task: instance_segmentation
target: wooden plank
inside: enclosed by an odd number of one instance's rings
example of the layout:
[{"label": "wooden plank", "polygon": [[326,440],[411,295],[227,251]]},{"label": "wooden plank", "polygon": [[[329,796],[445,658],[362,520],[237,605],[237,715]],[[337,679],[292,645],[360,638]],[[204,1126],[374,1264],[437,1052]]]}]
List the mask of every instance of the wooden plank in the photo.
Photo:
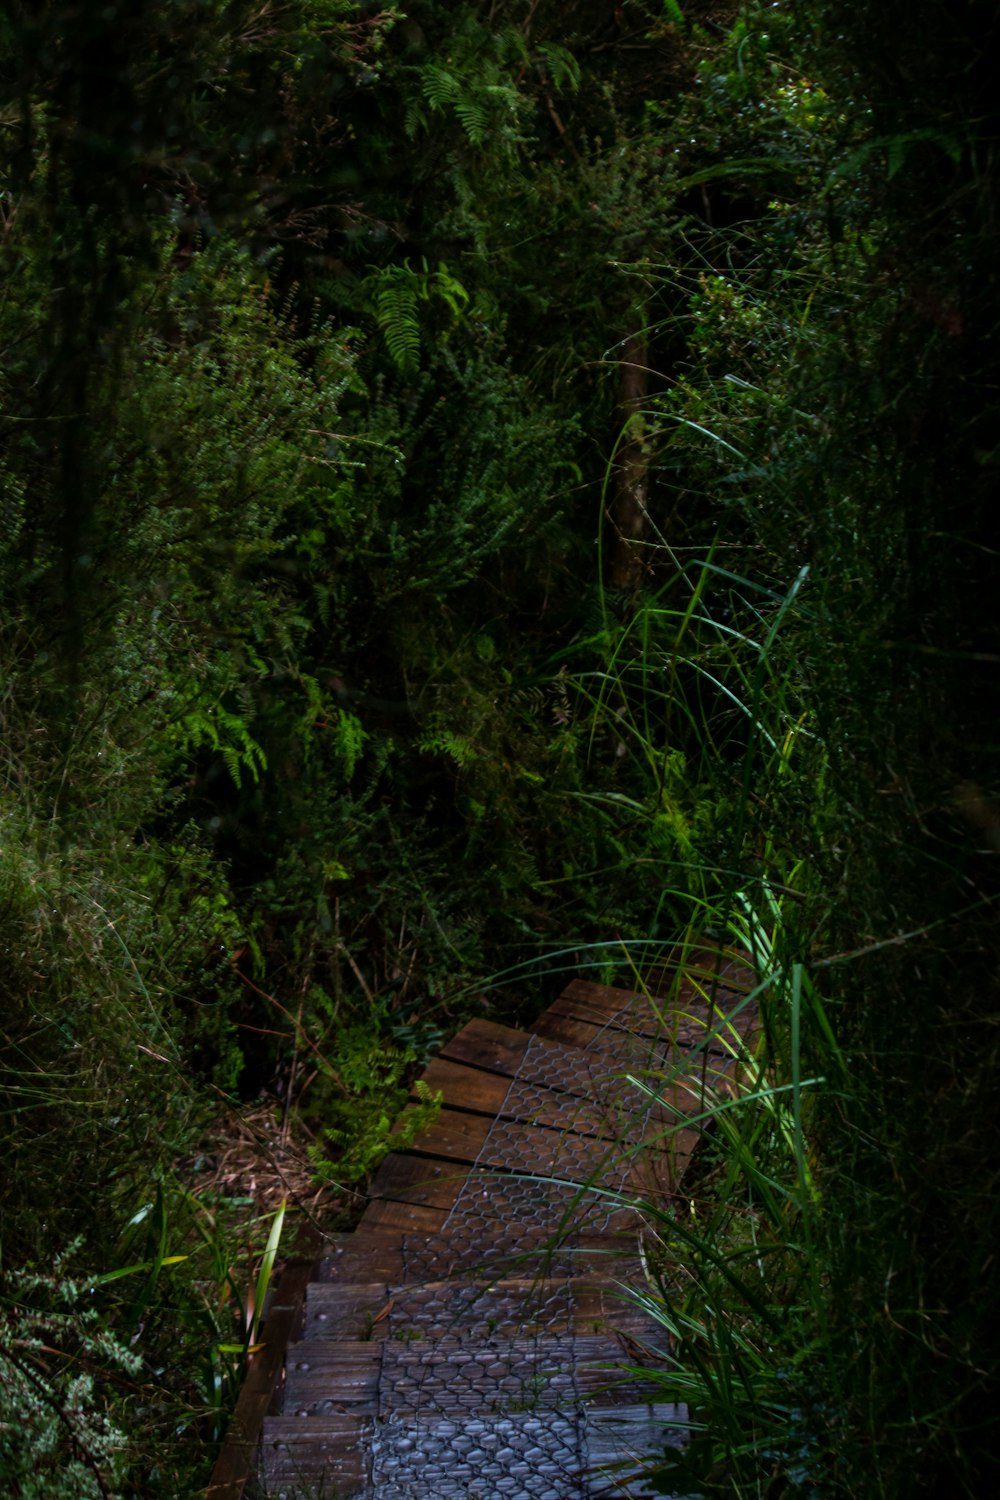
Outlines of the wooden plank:
[{"label": "wooden plank", "polygon": [[[493,1058],[495,1070],[487,1073],[476,1067],[451,1062],[443,1055],[432,1063],[424,1077],[429,1081],[437,1077],[445,1095],[445,1103],[472,1109],[476,1107],[470,1094],[468,1102],[464,1101],[459,1088],[449,1098],[448,1081],[450,1068],[463,1070],[453,1076],[460,1081],[470,1075],[484,1081],[481,1097],[484,1103],[488,1100],[493,1113],[500,1113],[511,1081],[522,1075],[522,1067],[527,1049],[517,1047],[507,1056],[498,1051]],[[553,1073],[560,1077],[555,1087],[583,1098],[592,1098],[594,1080],[587,1065],[589,1059],[580,1059],[581,1048],[575,1044],[566,1045],[541,1035],[537,1031],[530,1036],[532,1060],[531,1075],[538,1081],[544,1081],[546,1051],[551,1054]],[[582,1061],[581,1077],[574,1083],[564,1082],[568,1052],[575,1062]]]},{"label": "wooden plank", "polygon": [[509,1085],[509,1076],[498,1072],[487,1072],[480,1068],[453,1061],[441,1056],[432,1061],[424,1073],[422,1080],[431,1090],[442,1094],[444,1105],[494,1116],[501,1110]]},{"label": "wooden plank", "polygon": [[584,1405],[625,1406],[645,1399],[650,1400],[662,1393],[663,1385],[652,1368],[646,1375],[636,1373],[635,1364],[641,1352],[636,1346],[630,1348],[627,1340],[607,1336],[590,1338],[578,1337],[575,1341],[574,1381]]},{"label": "wooden plank", "polygon": [[393,1300],[389,1288],[382,1280],[368,1283],[322,1283],[314,1281],[309,1286],[304,1315],[304,1327],[295,1349],[301,1349],[317,1343],[344,1340],[378,1342],[386,1336],[387,1327],[386,1310]]},{"label": "wooden plank", "polygon": [[[508,1150],[513,1158],[510,1164],[516,1171],[565,1180],[579,1186],[612,1186],[620,1174],[621,1154],[619,1143],[613,1139],[594,1136],[578,1136],[572,1133],[518,1122],[511,1125],[510,1135],[517,1131],[517,1137],[509,1140]],[[488,1161],[484,1154],[484,1165],[495,1165]]]},{"label": "wooden plank", "polygon": [[383,1231],[389,1229],[397,1230],[406,1235],[432,1235],[439,1232],[447,1217],[447,1210],[421,1205],[414,1205],[383,1200],[379,1200],[370,1204],[363,1215],[359,1227],[359,1233],[372,1229]]},{"label": "wooden plank", "polygon": [[557,1091],[550,1088],[519,1082],[516,1091],[511,1091],[505,1104],[498,1114],[500,1118],[529,1125],[535,1125],[608,1140],[616,1140],[625,1122],[618,1111],[604,1107],[590,1099]]},{"label": "wooden plank", "polygon": [[316,1443],[328,1437],[332,1446],[355,1441],[370,1429],[372,1424],[357,1413],[336,1413],[320,1421],[314,1418],[278,1417],[268,1419],[264,1437],[265,1447],[274,1447],[287,1442]]},{"label": "wooden plank", "polygon": [[[654,1152],[664,1149],[670,1138],[688,1121],[694,1119],[695,1123],[691,1128],[700,1131],[703,1122],[699,1118],[704,1112],[704,1095],[702,1091],[702,1079],[700,1072],[696,1078],[688,1080],[681,1073],[672,1084],[659,1088],[657,1100],[650,1102],[644,1124],[642,1148]],[[711,1073],[706,1081],[710,1098],[715,1081]],[[631,1143],[638,1146],[638,1140]]]},{"label": "wooden plank", "polygon": [[589,1493],[596,1495],[628,1494],[628,1476],[635,1475],[638,1462],[662,1456],[665,1444],[681,1448],[690,1438],[691,1425],[686,1406],[660,1402],[651,1402],[626,1406],[605,1406],[597,1403],[588,1410],[587,1443],[593,1486]]},{"label": "wooden plank", "polygon": [[[688,1025],[696,1027],[718,1026],[747,998],[745,989],[724,986],[712,972],[706,971],[697,982],[687,973],[665,998],[650,997],[648,1007],[631,1003],[642,998],[625,990],[595,986],[585,981],[573,980],[550,1009],[552,1013],[595,1024],[608,1025],[644,1036],[672,1034],[680,1021],[682,1031]],[[743,1004],[733,1021],[739,1031],[749,1029],[752,1024],[752,1007]]]},{"label": "wooden plank", "polygon": [[738,1027],[749,1025],[751,1007],[741,1003],[747,999],[745,990],[714,985],[715,975],[705,973],[703,984],[696,983],[688,976],[666,997],[650,996],[645,1004],[642,994],[605,986],[599,987],[585,981],[573,980],[546,1013],[569,1017],[595,1025],[629,1031],[643,1036],[672,1034],[678,1019],[702,1025],[719,1023],[740,1007],[734,1021]]},{"label": "wooden plank", "polygon": [[590,1278],[606,1276],[625,1283],[630,1280],[633,1269],[638,1272],[640,1283],[643,1275],[638,1252],[638,1239],[642,1224],[637,1214],[622,1210],[610,1227],[602,1223],[585,1225],[574,1238],[574,1245],[578,1250],[576,1264],[580,1274]]},{"label": "wooden plank", "polygon": [[[686,1015],[682,1017],[669,1017],[662,1021],[653,1016],[634,1019],[631,1024],[625,1021],[601,1024],[579,1017],[575,1003],[571,997],[558,999],[536,1023],[537,1034],[547,1040],[589,1050],[597,1062],[600,1056],[602,1036],[610,1042],[629,1036],[635,1037],[637,1046],[644,1044],[658,1048],[661,1056],[670,1046],[677,1045],[687,1049],[696,1048],[713,1051],[724,1050],[717,1036],[709,1037],[706,1049],[706,1030],[711,1029],[707,1019]],[[717,1030],[722,1019],[716,1015],[711,1022]]]},{"label": "wooden plank", "polygon": [[328,1242],[328,1253],[316,1267],[315,1281],[322,1283],[358,1282],[374,1279],[395,1285],[404,1275],[403,1234],[397,1229],[389,1228],[382,1232],[370,1227],[366,1231],[330,1236]]},{"label": "wooden plank", "polygon": [[275,1494],[285,1487],[296,1493],[298,1485],[317,1485],[320,1493],[346,1500],[365,1491],[369,1477],[372,1419],[358,1414],[329,1414],[320,1419],[270,1418],[267,1423],[262,1451],[268,1494]]},{"label": "wooden plank", "polygon": [[653,1205],[662,1204],[665,1200],[675,1198],[680,1189],[702,1137],[700,1130],[689,1128],[680,1130],[674,1129],[657,1141],[655,1150],[645,1150],[637,1155],[631,1165],[629,1175],[629,1189],[640,1197],[648,1199]]},{"label": "wooden plank", "polygon": [[676,961],[658,966],[650,975],[648,981],[656,993],[666,996],[671,994],[674,981],[667,976],[678,975],[708,989],[716,984],[730,990],[747,993],[755,988],[757,981],[750,955],[731,948],[715,949],[699,945],[691,948],[678,950],[678,957]]},{"label": "wooden plank", "polygon": [[603,1027],[594,1023],[577,1019],[569,1014],[561,1013],[556,1009],[558,1002],[542,1015],[535,1024],[535,1033],[539,1036],[565,1045],[586,1048],[600,1033]]},{"label": "wooden plank", "polygon": [[[539,1032],[544,1036],[599,1050],[603,1035],[610,1041],[627,1036],[635,1037],[637,1045],[647,1044],[662,1051],[671,1046],[702,1049],[712,1052],[726,1052],[727,1046],[720,1036],[729,1037],[729,1045],[736,1045],[722,1014],[709,1015],[708,1008],[700,1003],[672,1013],[640,1012],[618,1017],[600,1025],[580,1014],[584,1008],[570,995],[563,995],[537,1023]],[[750,1029],[753,1020],[749,1017],[736,1027],[739,1033]]]},{"label": "wooden plank", "polygon": [[377,1416],[379,1379],[382,1356],[382,1344],[374,1341],[353,1341],[333,1342],[325,1340],[321,1343],[300,1342],[288,1363],[284,1415],[305,1419],[343,1413],[344,1408],[362,1415]]},{"label": "wooden plank", "polygon": [[757,1019],[756,1006],[743,1005],[742,1009],[735,1008],[742,1003],[742,997],[732,995],[728,997],[719,996],[719,1006],[712,1007],[697,999],[685,1004],[679,1004],[674,1011],[665,1015],[665,1029],[671,1036],[675,1033],[690,1046],[702,1040],[706,1031],[714,1032],[720,1044],[728,1048],[741,1043],[756,1030]]},{"label": "wooden plank", "polygon": [[[443,1108],[434,1120],[407,1148],[410,1152],[472,1165],[475,1161],[489,1133],[492,1122],[491,1117]],[[394,1133],[406,1128],[407,1119],[414,1112],[411,1106],[403,1111],[394,1129]]]},{"label": "wooden plank", "polygon": [[252,1356],[225,1438],[206,1491],[207,1500],[240,1500],[254,1467],[265,1418],[283,1369],[286,1353],[300,1323],[306,1291],[314,1268],[314,1261],[289,1262],[282,1273],[262,1321],[262,1348]]},{"label": "wooden plank", "polygon": [[637,992],[628,989],[604,985],[576,977],[568,983],[558,999],[571,1001],[577,1008],[576,1012],[581,1019],[591,1020],[603,1024],[609,1021],[636,998]]},{"label": "wooden plank", "polygon": [[[378,1341],[365,1339],[309,1340],[299,1340],[288,1360],[289,1393],[294,1389],[290,1383],[321,1372],[335,1384],[343,1382],[345,1391],[355,1392],[367,1387],[377,1374],[382,1358],[382,1351]],[[286,1416],[291,1414],[291,1402],[286,1408]]]},{"label": "wooden plank", "polygon": [[405,1153],[392,1153],[384,1159],[369,1186],[369,1196],[373,1199],[390,1199],[394,1201],[429,1205],[438,1208],[450,1209],[454,1204],[467,1178],[467,1172],[453,1161],[415,1156]]},{"label": "wooden plank", "polygon": [[531,1040],[532,1034],[478,1018],[467,1024],[441,1051],[441,1056],[454,1061],[470,1064],[488,1071],[502,1072],[507,1076],[513,1076]]},{"label": "wooden plank", "polygon": [[511,1121],[504,1130],[493,1135],[480,1160],[480,1165],[583,1183],[588,1182],[596,1175],[602,1182],[608,1170],[619,1167],[622,1153],[617,1141],[611,1138],[580,1136],[565,1130]]},{"label": "wooden plank", "polygon": [[717,1052],[711,1049],[700,1049],[688,1062],[686,1068],[677,1069],[678,1084],[684,1083],[690,1097],[700,1108],[705,1107],[702,1101],[706,1101],[709,1108],[715,1099],[733,1097],[736,1091],[736,1081],[740,1072],[741,1062],[745,1062],[746,1058],[738,1058],[727,1052]]},{"label": "wooden plank", "polygon": [[641,1036],[657,1036],[665,1029],[652,1013],[632,1011],[623,1017],[619,1009],[608,1015],[593,1005],[587,997],[576,994],[570,988],[555,1001],[542,1019],[559,1018],[587,1026],[590,1030],[592,1039],[602,1033],[610,1030],[616,1033],[624,1032]]},{"label": "wooden plank", "polygon": [[583,1281],[578,1278],[573,1283],[573,1306],[574,1326],[577,1331],[624,1335],[627,1339],[647,1344],[658,1351],[666,1352],[668,1343],[668,1335],[663,1325],[624,1293],[616,1283],[606,1280]]}]

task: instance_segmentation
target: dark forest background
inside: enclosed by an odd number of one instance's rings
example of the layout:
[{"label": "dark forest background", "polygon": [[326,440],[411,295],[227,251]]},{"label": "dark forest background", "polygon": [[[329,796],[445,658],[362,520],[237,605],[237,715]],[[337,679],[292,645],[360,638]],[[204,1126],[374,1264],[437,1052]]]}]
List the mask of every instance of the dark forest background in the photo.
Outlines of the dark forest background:
[{"label": "dark forest background", "polygon": [[[220,1120],[273,1117],[336,1211],[347,1214],[421,1063],[471,1013],[528,1021],[573,971],[632,984],[688,933],[749,944],[764,982],[769,1078],[823,1077],[791,1121],[755,1124],[756,1181],[707,1169],[704,1241],[742,1265],[751,1228],[773,1236],[761,1293],[729,1288],[686,1352],[705,1373],[684,1493],[981,1497],[996,1441],[996,1134],[991,1125],[997,1046],[997,485],[1000,478],[997,9],[985,0],[848,5],[836,0],[502,0],[380,8],[338,0],[14,1],[0,19],[0,1485],[16,1497],[186,1495],[203,1487],[253,1332],[239,1290],[258,1263],[276,1203],[213,1175]],[[759,1194],[786,1171],[785,1205],[769,1222]]]}]

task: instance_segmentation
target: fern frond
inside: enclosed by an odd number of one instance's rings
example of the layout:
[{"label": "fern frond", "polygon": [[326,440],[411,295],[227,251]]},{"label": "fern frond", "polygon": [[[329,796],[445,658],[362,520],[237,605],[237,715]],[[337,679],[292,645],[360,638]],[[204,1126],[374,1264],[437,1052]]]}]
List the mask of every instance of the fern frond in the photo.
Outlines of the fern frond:
[{"label": "fern frond", "polygon": [[437,270],[433,275],[432,284],[435,291],[448,305],[454,317],[458,318],[464,311],[470,300],[470,296],[464,285],[453,276],[444,262],[440,262]]},{"label": "fern frond", "polygon": [[345,777],[348,782],[352,779],[357,762],[362,752],[367,735],[358,718],[345,710],[339,709],[336,716],[334,741],[337,753],[344,767]]},{"label": "fern frond", "polygon": [[428,63],[421,70],[421,77],[422,90],[426,99],[433,109],[440,109],[459,100],[462,92],[459,80],[438,64]]},{"label": "fern frond", "polygon": [[579,63],[569,50],[560,44],[545,42],[537,46],[537,54],[553,86],[557,91],[565,87],[575,91],[580,85],[581,72]]},{"label": "fern frond", "polygon": [[402,374],[412,376],[417,373],[420,339],[417,311],[419,288],[418,280],[410,267],[386,267],[379,275],[374,294],[374,313],[391,358]]},{"label": "fern frond", "polygon": [[242,717],[217,704],[210,708],[197,708],[183,716],[177,727],[176,744],[187,754],[206,746],[221,757],[228,773],[237,789],[241,787],[243,773],[247,772],[255,783],[259,781],[260,773],[268,768],[266,753],[250,733]]},{"label": "fern frond", "polygon": [[414,94],[407,100],[404,113],[404,133],[409,140],[413,140],[419,130],[427,125],[427,117],[423,109],[420,97]]},{"label": "fern frond", "polygon": [[455,762],[460,767],[467,766],[478,758],[478,753],[474,745],[464,737],[445,731],[421,739],[419,747],[423,753],[443,755]]},{"label": "fern frond", "polygon": [[481,146],[485,140],[489,130],[490,121],[488,112],[479,99],[468,96],[452,101],[455,113],[460,121],[471,144],[476,147]]}]

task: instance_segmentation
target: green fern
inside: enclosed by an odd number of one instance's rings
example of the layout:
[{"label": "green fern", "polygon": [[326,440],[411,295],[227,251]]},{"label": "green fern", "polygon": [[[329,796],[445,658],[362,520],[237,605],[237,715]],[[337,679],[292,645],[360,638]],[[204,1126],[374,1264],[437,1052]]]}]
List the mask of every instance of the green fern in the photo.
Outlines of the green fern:
[{"label": "green fern", "polygon": [[[342,1184],[355,1182],[371,1173],[390,1150],[405,1150],[430,1125],[440,1110],[442,1098],[419,1079],[412,1087],[418,1102],[399,1116],[407,1101],[406,1074],[413,1062],[413,1052],[373,1039],[369,1026],[353,1026],[339,1033],[335,1062],[338,1096],[323,1098],[322,1082],[311,1093],[312,1107],[320,1110],[322,1118],[322,1140],[307,1147],[317,1180]],[[333,1081],[333,1070],[325,1070],[328,1083]]]},{"label": "green fern", "polygon": [[556,43],[547,42],[538,44],[537,56],[556,91],[566,88],[575,91],[579,86],[581,78],[581,70],[578,61],[566,47]]},{"label": "green fern", "polygon": [[408,265],[386,267],[379,273],[373,299],[375,316],[391,358],[401,373],[412,378],[417,373],[420,344],[419,324],[417,314],[418,288],[415,276]]},{"label": "green fern", "polygon": [[474,745],[466,738],[446,731],[442,731],[421,740],[419,747],[422,752],[428,754],[440,754],[448,757],[460,767],[465,767],[478,758],[478,753]]},{"label": "green fern", "polygon": [[347,781],[351,780],[364,745],[367,735],[358,718],[345,710],[341,709],[336,712],[336,719],[334,727],[334,741],[337,753],[344,767],[344,774]]},{"label": "green fern", "polygon": [[465,96],[453,101],[454,110],[471,144],[477,147],[481,146],[487,138],[490,126],[489,112],[479,97]]},{"label": "green fern", "polygon": [[199,708],[185,715],[178,726],[177,741],[187,754],[207,746],[221,756],[227,771],[237,788],[241,787],[243,774],[247,772],[255,783],[259,782],[261,772],[267,769],[267,758],[263,749],[251,735],[244,720],[217,703],[206,710]]},{"label": "green fern", "polygon": [[[509,82],[491,82],[475,64],[463,80],[437,63],[427,63],[420,71],[422,96],[432,111],[453,110],[471,145],[478,148],[484,145],[492,129],[501,117],[510,117],[517,109],[517,92]],[[412,136],[417,123],[423,122],[418,105],[408,106],[406,122],[407,133]]]},{"label": "green fern", "polygon": [[461,96],[462,90],[458,79],[438,64],[428,63],[421,70],[421,83],[423,94],[432,109],[441,109],[450,104],[454,104]]},{"label": "green fern", "polygon": [[431,272],[424,259],[418,271],[408,263],[382,268],[370,281],[374,314],[390,356],[400,373],[412,379],[418,372],[421,342],[418,312],[419,304],[437,298],[446,303],[454,319],[460,317],[470,300],[468,292],[442,261],[436,271]]},{"label": "green fern", "polygon": [[452,275],[444,262],[440,262],[437,271],[430,277],[429,286],[434,293],[447,303],[455,318],[459,318],[470,302],[470,295],[464,286]]}]

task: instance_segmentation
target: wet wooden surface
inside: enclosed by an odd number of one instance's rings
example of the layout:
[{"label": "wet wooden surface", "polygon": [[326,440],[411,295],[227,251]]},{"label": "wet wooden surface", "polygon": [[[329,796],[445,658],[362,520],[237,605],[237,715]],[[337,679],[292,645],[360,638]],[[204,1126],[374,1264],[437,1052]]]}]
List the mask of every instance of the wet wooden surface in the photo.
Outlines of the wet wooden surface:
[{"label": "wet wooden surface", "polygon": [[[662,976],[662,999],[574,979],[529,1033],[480,1018],[463,1027],[424,1071],[423,1083],[442,1099],[439,1112],[406,1150],[388,1155],[369,1185],[370,1201],[354,1234],[335,1236],[308,1290],[300,1338],[289,1350],[281,1410],[264,1422],[263,1473],[270,1496],[293,1495],[299,1482],[363,1500],[429,1500],[493,1492],[522,1500],[574,1500],[611,1491],[595,1470],[638,1441],[677,1441],[679,1410],[658,1401],[657,1367],[667,1355],[662,1327],[634,1304],[623,1303],[619,1283],[641,1275],[635,1247],[641,1221],[631,1204],[635,1194],[662,1203],[678,1192],[698,1141],[705,1094],[730,1088],[756,1024],[750,972],[740,959],[700,949]],[[244,1415],[235,1435],[241,1455],[252,1440],[252,1422]],[[637,1496],[644,1491],[623,1482],[612,1493]],[[237,1500],[233,1490],[213,1489],[214,1500]],[[263,1417],[258,1391],[250,1417]]]}]

